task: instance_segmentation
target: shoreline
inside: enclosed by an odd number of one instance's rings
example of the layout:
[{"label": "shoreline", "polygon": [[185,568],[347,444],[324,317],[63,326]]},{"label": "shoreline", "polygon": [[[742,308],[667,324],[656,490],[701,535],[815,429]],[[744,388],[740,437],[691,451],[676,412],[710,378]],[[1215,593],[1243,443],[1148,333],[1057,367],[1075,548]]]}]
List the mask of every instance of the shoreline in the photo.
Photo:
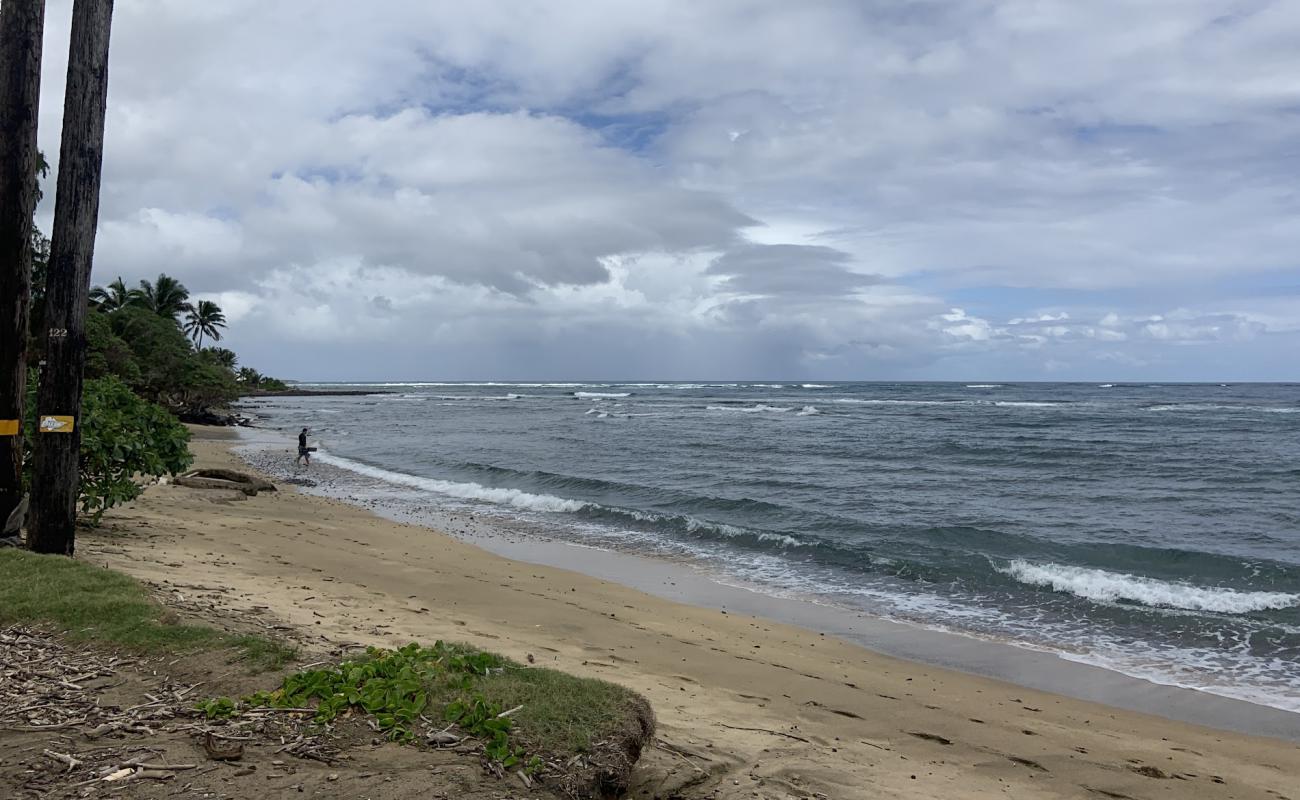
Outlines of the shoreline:
[{"label": "shoreline", "polygon": [[[1300,713],[1201,687],[1181,685],[1134,675],[1070,657],[1069,653],[883,617],[797,595],[779,595],[686,561],[586,545],[538,533],[526,522],[494,517],[488,521],[473,513],[429,508],[416,512],[374,500],[352,505],[391,520],[448,535],[502,557],[538,565],[569,569],[673,601],[707,609],[736,611],[830,635],[876,653],[1115,707],[1247,734],[1271,736],[1300,742]],[[238,431],[239,445],[231,449],[251,468],[270,475],[265,465],[245,458],[245,454],[290,445],[272,430],[258,429]],[[348,501],[350,488],[326,478],[325,486],[299,487],[306,493]],[[321,462],[306,477],[316,481],[323,472],[359,476],[343,467]]]},{"label": "shoreline", "polygon": [[[733,797],[905,797],[1098,796],[1276,799],[1291,790],[1289,776],[1300,773],[1300,748],[1293,742],[1234,733],[1127,711],[876,653],[832,636],[754,616],[726,597],[727,611],[686,605],[581,573],[505,559],[440,532],[389,521],[339,500],[300,493],[289,486],[248,500],[175,486],[155,486],[132,506],[111,512],[111,532],[86,534],[82,557],[152,580],[218,589],[235,610],[263,606],[289,624],[330,640],[389,645],[439,638],[461,640],[579,674],[614,680],[647,695],[660,719],[664,746],[645,758],[632,796]],[[236,465],[234,431],[197,437],[193,448],[204,466]]]}]

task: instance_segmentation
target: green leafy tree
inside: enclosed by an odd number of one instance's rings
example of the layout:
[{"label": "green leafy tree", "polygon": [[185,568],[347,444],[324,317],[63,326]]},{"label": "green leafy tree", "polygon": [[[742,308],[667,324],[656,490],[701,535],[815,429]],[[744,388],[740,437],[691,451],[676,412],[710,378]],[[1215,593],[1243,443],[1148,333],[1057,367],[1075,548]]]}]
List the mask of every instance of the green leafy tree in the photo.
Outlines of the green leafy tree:
[{"label": "green leafy tree", "polygon": [[[87,380],[84,389],[81,420],[80,473],[80,508],[96,523],[110,507],[137,498],[143,489],[137,480],[140,476],[174,475],[187,469],[193,461],[188,449],[189,433],[167,409],[138,397],[123,381],[113,377]],[[35,372],[30,379],[26,443],[40,435],[35,432]],[[29,470],[33,459],[26,458]]]},{"label": "green leafy tree", "polygon": [[133,387],[139,384],[141,377],[140,369],[134,353],[128,344],[114,332],[108,316],[104,314],[90,314],[86,321],[87,351],[85,374],[87,379],[115,376]]},{"label": "green leafy tree", "polygon": [[138,370],[138,375],[130,384],[146,399],[174,408],[179,404],[190,362],[195,358],[190,341],[173,321],[155,314],[149,308],[129,306],[110,315],[105,315],[111,323],[112,332],[129,347]]},{"label": "green leafy tree", "polygon": [[200,356],[208,359],[212,362],[229,370],[233,373],[237,366],[238,358],[235,352],[226,348],[211,347],[201,350]]},{"label": "green leafy tree", "polygon": [[186,362],[179,384],[170,398],[172,407],[178,409],[182,415],[197,414],[226,406],[240,395],[240,388],[230,370],[205,358],[193,358]]},{"label": "green leafy tree", "polygon": [[120,276],[106,287],[97,286],[92,288],[89,296],[93,305],[101,311],[113,312],[129,306],[141,303],[143,298],[141,290],[128,288]]},{"label": "green leafy tree", "polygon": [[237,380],[246,388],[255,389],[259,388],[264,378],[258,371],[250,367],[244,367],[239,369],[237,376]]},{"label": "green leafy tree", "polygon": [[192,307],[189,301],[189,292],[179,281],[165,274],[160,274],[155,282],[141,279],[139,291],[142,304],[159,316],[173,320],[180,314],[190,311]]},{"label": "green leafy tree", "polygon": [[226,321],[223,313],[219,306],[214,302],[206,300],[201,300],[188,310],[184,327],[185,332],[194,340],[197,348],[201,350],[203,339],[205,335],[218,342],[221,338],[221,329],[226,327]]}]

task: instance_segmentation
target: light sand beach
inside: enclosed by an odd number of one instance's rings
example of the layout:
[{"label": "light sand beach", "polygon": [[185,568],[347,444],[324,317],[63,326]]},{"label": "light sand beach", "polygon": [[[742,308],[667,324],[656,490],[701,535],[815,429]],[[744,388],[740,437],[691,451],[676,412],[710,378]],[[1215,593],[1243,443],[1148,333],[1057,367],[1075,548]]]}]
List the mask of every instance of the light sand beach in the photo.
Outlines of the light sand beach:
[{"label": "light sand beach", "polygon": [[[389,521],[341,501],[299,493],[289,486],[245,500],[228,493],[159,485],[133,504],[108,514],[106,529],[80,537],[78,555],[188,595],[209,591],[234,612],[257,610],[332,641],[387,645],[442,639],[459,640],[571,672],[619,682],[647,696],[659,717],[659,745],[645,753],[634,787],[633,797],[892,798],[1075,797],[1100,798],[1297,798],[1300,745],[1284,740],[1233,733],[1137,713],[877,654],[837,638],[743,614],[686,605],[575,572],[510,560],[425,528]],[[231,451],[231,433],[201,430],[192,446],[201,465],[246,468]]]}]

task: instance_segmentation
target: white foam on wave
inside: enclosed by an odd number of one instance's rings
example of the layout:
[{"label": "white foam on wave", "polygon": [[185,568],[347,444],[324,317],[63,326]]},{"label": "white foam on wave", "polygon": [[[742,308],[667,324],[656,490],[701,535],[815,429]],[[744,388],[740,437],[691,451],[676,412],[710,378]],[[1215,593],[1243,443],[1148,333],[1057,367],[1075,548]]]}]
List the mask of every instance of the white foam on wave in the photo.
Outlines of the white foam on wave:
[{"label": "white foam on wave", "polygon": [[1219,587],[1202,587],[1180,582],[1167,582],[1151,578],[1097,569],[1049,563],[1036,564],[1018,559],[997,570],[1026,584],[1046,587],[1097,602],[1110,603],[1128,601],[1155,608],[1169,608],[1230,614],[1300,606],[1300,595],[1277,592],[1251,592]]},{"label": "white foam on wave", "polygon": [[[452,401],[461,403],[465,403],[481,401],[507,401],[521,399],[528,396],[526,395],[510,393],[502,396],[490,395],[430,395],[426,396],[442,401]],[[441,403],[445,405],[449,403]]]},{"label": "white foam on wave", "polygon": [[710,531],[731,538],[751,536],[761,541],[775,542],[790,547],[801,547],[804,543],[788,535],[763,531],[754,531],[724,523],[703,520],[687,515],[674,517],[652,512],[629,509],[609,509],[642,522],[661,523],[670,523],[675,520],[682,520],[688,532]]},{"label": "white foam on wave", "polygon": [[809,416],[816,415],[820,413],[816,406],[808,405],[803,407],[801,411],[796,416]]},{"label": "white foam on wave", "polygon": [[1114,388],[1116,384],[1102,384],[1097,388]]},{"label": "white foam on wave", "polygon": [[925,406],[959,405],[968,404],[968,401],[920,400],[881,399],[837,398],[832,402],[843,404],[878,405]]},{"label": "white foam on wave", "polygon": [[1237,405],[1232,405],[1201,403],[1182,403],[1150,406],[1145,409],[1150,412],[1190,412],[1213,411],[1254,412],[1269,413],[1300,413],[1300,407]]},{"label": "white foam on wave", "polygon": [[515,489],[486,487],[476,483],[446,481],[386,470],[322,452],[317,453],[317,459],[321,462],[386,482],[423,490],[461,499],[480,501],[535,511],[558,512],[576,512],[588,507],[590,503],[547,495],[531,493]]},{"label": "white foam on wave", "polygon": [[1001,388],[1005,385],[1002,384],[968,384],[965,388],[976,388],[980,389]]},{"label": "white foam on wave", "polygon": [[574,397],[582,399],[625,398],[632,395],[628,392],[619,393],[611,392],[586,392],[580,391],[573,393]]},{"label": "white foam on wave", "polygon": [[764,404],[759,404],[754,406],[722,406],[710,405],[705,408],[709,411],[715,411],[739,413],[761,413],[765,412],[776,413],[782,413],[794,410],[790,407],[777,407]]},{"label": "white foam on wave", "polygon": [[843,404],[896,406],[963,406],[1045,408],[1065,407],[1072,404],[1058,402],[1036,401],[1001,401],[979,400],[927,400],[838,398],[832,402]]},{"label": "white foam on wave", "polygon": [[833,388],[831,385],[819,384],[802,384],[800,388],[809,389],[818,389]]}]

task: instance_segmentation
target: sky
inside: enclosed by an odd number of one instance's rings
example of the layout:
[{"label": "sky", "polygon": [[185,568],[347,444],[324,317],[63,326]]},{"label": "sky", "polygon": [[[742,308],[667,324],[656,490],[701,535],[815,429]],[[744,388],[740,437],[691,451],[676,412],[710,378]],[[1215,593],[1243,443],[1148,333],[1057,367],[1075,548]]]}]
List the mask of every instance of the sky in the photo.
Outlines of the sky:
[{"label": "sky", "polygon": [[[261,372],[298,380],[818,379],[831,380],[1300,380],[1300,3],[1277,0],[808,0],[447,2],[306,0],[118,0],[113,23],[103,184],[94,280],[135,282],[165,272],[224,308],[230,326],[221,342]],[[49,0],[39,141],[56,164],[71,1]],[[37,222],[48,232],[55,199],[51,176]]]}]

